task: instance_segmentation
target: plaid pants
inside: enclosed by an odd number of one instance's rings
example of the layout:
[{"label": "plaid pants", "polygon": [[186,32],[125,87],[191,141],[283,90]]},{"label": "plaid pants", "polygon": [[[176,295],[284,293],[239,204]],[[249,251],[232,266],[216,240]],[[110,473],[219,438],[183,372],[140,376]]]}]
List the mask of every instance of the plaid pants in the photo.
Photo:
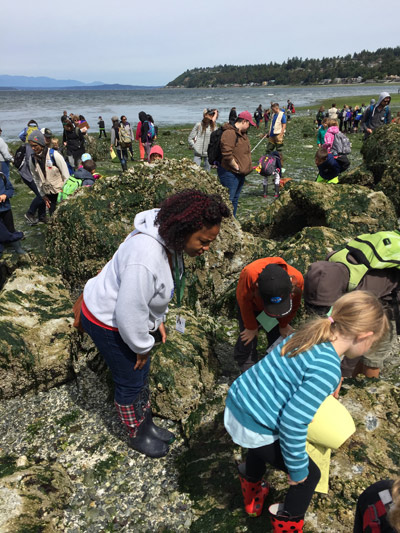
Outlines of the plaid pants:
[{"label": "plaid pants", "polygon": [[145,386],[131,405],[121,405],[114,401],[117,413],[122,423],[127,426],[129,437],[135,437],[140,426],[146,416],[147,411],[150,409],[150,395],[148,386]]}]

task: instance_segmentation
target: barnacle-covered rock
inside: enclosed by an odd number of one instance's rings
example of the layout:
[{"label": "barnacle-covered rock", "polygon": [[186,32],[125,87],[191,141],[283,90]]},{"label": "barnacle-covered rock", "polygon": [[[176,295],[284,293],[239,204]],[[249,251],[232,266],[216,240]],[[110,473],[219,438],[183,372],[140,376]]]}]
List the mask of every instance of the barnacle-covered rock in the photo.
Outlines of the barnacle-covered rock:
[{"label": "barnacle-covered rock", "polygon": [[347,236],[352,236],[362,233],[374,232],[387,229],[393,230],[397,225],[396,213],[390,200],[382,192],[372,191],[366,187],[350,185],[329,185],[313,182],[304,182],[299,184],[291,183],[285,193],[269,207],[264,208],[250,217],[247,222],[243,224],[243,229],[252,233],[258,233],[264,238],[281,240],[300,231],[305,227],[324,226],[334,229]]},{"label": "barnacle-covered rock", "polygon": [[5,285],[0,295],[0,398],[7,398],[22,394],[32,390],[46,390],[71,378],[73,374],[70,353],[70,337],[72,329],[72,307],[69,293],[58,273],[49,267],[31,267],[16,270]]}]

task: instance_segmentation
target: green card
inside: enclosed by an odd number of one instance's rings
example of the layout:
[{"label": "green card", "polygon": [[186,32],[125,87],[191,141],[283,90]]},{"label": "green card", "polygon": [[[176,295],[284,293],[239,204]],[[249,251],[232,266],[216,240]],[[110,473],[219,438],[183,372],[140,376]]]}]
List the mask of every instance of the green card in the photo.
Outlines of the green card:
[{"label": "green card", "polygon": [[270,332],[278,323],[278,319],[268,316],[263,310],[256,318],[266,332]]}]

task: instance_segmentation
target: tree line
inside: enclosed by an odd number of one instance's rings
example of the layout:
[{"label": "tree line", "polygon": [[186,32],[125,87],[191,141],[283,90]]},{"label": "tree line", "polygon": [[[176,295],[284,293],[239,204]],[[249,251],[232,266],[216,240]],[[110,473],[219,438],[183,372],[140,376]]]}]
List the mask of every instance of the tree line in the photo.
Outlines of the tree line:
[{"label": "tree line", "polygon": [[213,67],[196,68],[188,70],[167,84],[167,86],[181,86],[189,88],[202,87],[211,87],[227,85],[249,85],[253,84],[262,85],[263,83],[285,85],[313,84],[323,82],[328,83],[340,78],[348,81],[358,79],[363,81],[370,80],[375,81],[385,79],[391,76],[400,76],[400,47],[394,48],[381,48],[373,52],[364,50],[359,53],[349,54],[343,57],[339,56],[329,58],[315,59],[296,57],[289,59],[281,64],[274,62],[263,64],[238,66],[232,65],[221,65]]}]

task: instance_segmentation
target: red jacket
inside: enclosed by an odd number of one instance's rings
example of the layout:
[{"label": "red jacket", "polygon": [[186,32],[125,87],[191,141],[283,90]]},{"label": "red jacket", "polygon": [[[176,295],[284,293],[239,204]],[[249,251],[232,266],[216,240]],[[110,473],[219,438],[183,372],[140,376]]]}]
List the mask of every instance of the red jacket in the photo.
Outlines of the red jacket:
[{"label": "red jacket", "polygon": [[287,315],[278,319],[279,325],[282,328],[287,326],[295,316],[300,305],[304,284],[303,275],[296,269],[285,262],[282,258],[276,257],[267,257],[255,261],[246,266],[241,272],[237,286],[236,295],[242,318],[246,329],[254,330],[258,328],[259,324],[255,317],[264,310],[264,303],[259,294],[257,284],[259,275],[266,266],[270,264],[279,264],[292,278],[292,283],[294,288],[292,304],[292,311]]}]

